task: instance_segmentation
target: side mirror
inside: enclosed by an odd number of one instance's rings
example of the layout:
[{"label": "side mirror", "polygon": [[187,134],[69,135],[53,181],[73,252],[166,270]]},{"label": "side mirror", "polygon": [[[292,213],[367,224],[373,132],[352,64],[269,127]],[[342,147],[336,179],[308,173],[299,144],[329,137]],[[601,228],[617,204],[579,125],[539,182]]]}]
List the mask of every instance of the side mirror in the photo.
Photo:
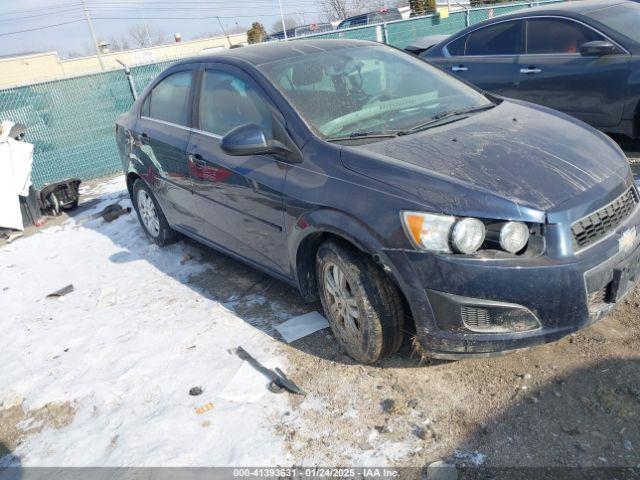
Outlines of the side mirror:
[{"label": "side mirror", "polygon": [[285,155],[292,152],[287,146],[276,140],[267,140],[264,132],[261,127],[255,124],[246,124],[235,128],[230,131],[221,139],[220,146],[223,151],[232,156],[246,156],[266,154],[272,154]]},{"label": "side mirror", "polygon": [[615,45],[608,41],[591,41],[584,44],[580,46],[580,52],[581,56],[595,56],[599,57],[614,54],[618,51]]}]

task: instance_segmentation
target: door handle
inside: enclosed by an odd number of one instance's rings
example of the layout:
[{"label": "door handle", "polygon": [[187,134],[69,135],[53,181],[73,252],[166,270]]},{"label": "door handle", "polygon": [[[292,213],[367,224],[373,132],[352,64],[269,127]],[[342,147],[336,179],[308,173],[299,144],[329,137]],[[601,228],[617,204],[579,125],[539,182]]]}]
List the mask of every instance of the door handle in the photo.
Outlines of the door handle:
[{"label": "door handle", "polygon": [[138,137],[140,144],[147,144],[149,140],[149,136],[145,133],[143,131]]},{"label": "door handle", "polygon": [[203,157],[199,154],[193,154],[188,156],[189,161],[197,168],[201,169],[205,167],[206,163]]},{"label": "door handle", "polygon": [[533,67],[530,67],[526,68],[522,68],[520,69],[520,73],[525,74],[535,74],[540,73],[543,71],[541,69]]},{"label": "door handle", "polygon": [[454,66],[450,69],[454,72],[467,71],[468,71],[468,67],[467,67],[463,65],[457,65],[459,66]]}]

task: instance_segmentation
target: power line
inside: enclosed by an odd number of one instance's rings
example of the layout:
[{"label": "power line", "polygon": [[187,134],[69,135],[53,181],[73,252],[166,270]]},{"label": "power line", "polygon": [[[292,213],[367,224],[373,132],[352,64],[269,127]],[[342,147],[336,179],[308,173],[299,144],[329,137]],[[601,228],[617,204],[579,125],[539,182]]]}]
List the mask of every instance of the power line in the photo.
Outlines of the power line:
[{"label": "power line", "polygon": [[84,19],[80,18],[82,19],[78,19],[60,23],[47,25],[33,28],[15,31],[9,32],[0,33],[0,36],[8,36],[23,33],[31,32],[61,26],[76,23],[84,21]]},{"label": "power line", "polygon": [[[265,17],[270,18],[297,15],[317,15],[326,14],[326,11],[307,11],[290,12],[281,14],[277,12],[270,14],[255,13],[251,15],[228,15],[172,16],[142,17],[143,21],[152,20],[206,20],[221,19],[230,20],[242,18],[256,18]],[[91,23],[91,19],[96,20],[141,20],[141,17],[121,16],[108,16],[107,9],[120,10],[125,6],[130,7],[134,5],[149,5],[145,2],[126,2],[108,1],[97,5],[93,3],[86,2],[87,12],[90,16],[87,23]],[[18,18],[2,19],[0,22],[18,20],[27,21],[44,16],[55,16],[73,13],[72,6],[84,6],[85,1],[83,0],[79,3],[69,3],[35,9],[27,9],[11,13],[24,13],[36,11],[41,13]],[[0,37],[8,36],[37,31],[78,23],[88,19],[74,18],[69,20],[30,28],[6,32],[0,32]],[[203,1],[192,0],[183,2],[180,4],[208,5],[201,7],[191,7],[206,12],[212,10],[221,11],[213,5],[217,0]],[[265,1],[270,3],[270,11],[274,10],[274,0],[253,0],[254,3]],[[296,7],[303,6],[300,0],[294,0],[287,3]],[[162,1],[154,1],[156,5],[167,4],[175,4],[174,2]],[[155,7],[158,11],[168,10],[175,11],[175,8]],[[95,7],[103,8],[103,13],[95,12]],[[385,4],[368,6],[371,8],[376,8]],[[255,8],[267,8],[267,5],[259,5]],[[228,1],[221,2],[228,6]],[[45,13],[50,9],[51,13]],[[351,9],[348,11],[356,11]]]}]

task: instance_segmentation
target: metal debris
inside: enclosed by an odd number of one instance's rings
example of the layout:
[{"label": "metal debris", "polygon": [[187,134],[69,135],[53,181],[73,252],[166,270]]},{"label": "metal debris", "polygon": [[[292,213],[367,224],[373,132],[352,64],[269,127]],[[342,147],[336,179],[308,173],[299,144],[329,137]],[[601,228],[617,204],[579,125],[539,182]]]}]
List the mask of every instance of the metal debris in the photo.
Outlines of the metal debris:
[{"label": "metal debris", "polygon": [[237,347],[236,353],[241,359],[246,361],[254,368],[265,376],[270,380],[269,390],[274,393],[280,393],[285,389],[293,393],[301,395],[306,395],[306,393],[287,377],[281,369],[277,368],[274,371],[264,366],[253,357],[245,350],[241,347]]},{"label": "metal debris", "polygon": [[58,290],[47,295],[47,298],[57,298],[62,297],[74,291],[74,287],[72,283]]}]

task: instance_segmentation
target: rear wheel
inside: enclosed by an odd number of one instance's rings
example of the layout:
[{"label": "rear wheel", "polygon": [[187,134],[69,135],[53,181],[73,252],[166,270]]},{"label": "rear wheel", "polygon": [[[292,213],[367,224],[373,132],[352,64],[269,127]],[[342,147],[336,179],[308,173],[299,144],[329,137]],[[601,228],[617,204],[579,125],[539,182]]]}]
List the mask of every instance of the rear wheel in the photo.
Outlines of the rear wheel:
[{"label": "rear wheel", "polygon": [[134,184],[133,189],[133,203],[137,213],[140,222],[148,238],[159,246],[164,246],[176,241],[178,237],[177,233],[170,227],[155,198],[150,189],[142,180],[138,179]]},{"label": "rear wheel", "polygon": [[325,315],[338,342],[351,357],[360,362],[370,364],[396,352],[402,343],[404,314],[402,302],[396,287],[378,266],[365,255],[345,244],[329,241],[321,245],[317,253],[316,268],[317,281],[320,297]]}]

